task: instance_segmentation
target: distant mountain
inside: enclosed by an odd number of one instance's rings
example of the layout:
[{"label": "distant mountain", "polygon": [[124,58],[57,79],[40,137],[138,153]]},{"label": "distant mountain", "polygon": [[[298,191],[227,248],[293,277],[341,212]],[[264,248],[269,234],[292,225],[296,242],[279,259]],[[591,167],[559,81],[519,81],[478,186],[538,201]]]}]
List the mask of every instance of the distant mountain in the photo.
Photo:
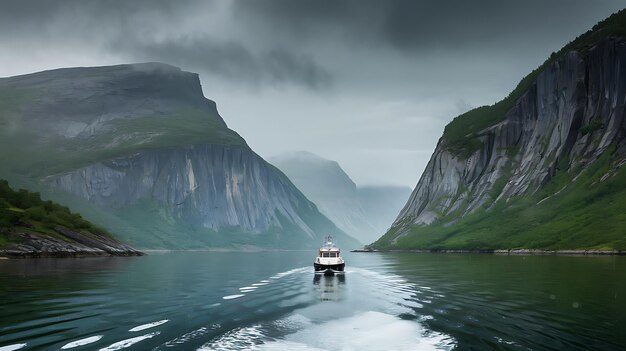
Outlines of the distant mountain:
[{"label": "distant mountain", "polygon": [[229,129],[217,111],[216,104],[203,96],[198,75],[165,64],[146,63],[102,67],[61,69],[0,79],[0,161],[3,165],[0,175],[21,186],[39,191],[46,196],[66,204],[135,246],[147,248],[197,248],[216,247],[239,248],[315,248],[325,234],[335,233],[340,244],[356,247],[356,241],[340,231],[279,171],[256,154],[237,133]]},{"label": "distant mountain", "polygon": [[128,256],[141,255],[141,253],[116,241],[110,234],[85,220],[79,215],[71,212],[66,208],[50,201],[42,201],[39,194],[23,190],[16,191],[10,188],[7,181],[0,179],[0,257],[47,257],[106,256]]},{"label": "distant mountain", "polygon": [[626,96],[626,9],[598,24],[551,56],[543,65],[524,78],[508,97],[494,105],[480,107],[455,118],[445,129],[436,149],[410,198],[391,228],[373,247],[383,249],[509,249],[513,248],[546,249],[626,249]]},{"label": "distant mountain", "polygon": [[376,240],[389,229],[391,225],[396,218],[400,209],[404,206],[411,193],[412,189],[407,186],[365,186],[357,188],[357,195],[360,204],[365,214],[376,230],[377,236],[369,242]]},{"label": "distant mountain", "polygon": [[381,186],[358,188],[336,161],[331,161],[305,151],[297,151],[270,158],[269,161],[283,171],[305,195],[319,207],[320,211],[333,221],[340,228],[347,233],[365,243],[370,243],[377,239],[387,230],[410,193],[411,188]]}]

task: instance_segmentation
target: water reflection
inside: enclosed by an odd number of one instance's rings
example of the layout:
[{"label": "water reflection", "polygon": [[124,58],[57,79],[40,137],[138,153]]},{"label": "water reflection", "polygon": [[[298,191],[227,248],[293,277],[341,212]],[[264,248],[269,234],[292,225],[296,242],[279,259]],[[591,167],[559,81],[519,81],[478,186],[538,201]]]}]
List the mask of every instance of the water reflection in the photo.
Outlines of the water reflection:
[{"label": "water reflection", "polygon": [[493,349],[512,350],[535,349],[547,350],[626,349],[626,298],[626,257],[525,257],[482,255],[388,254],[376,253],[360,254],[345,253],[351,265],[343,275],[313,275],[309,257],[298,252],[223,253],[219,252],[158,253],[138,258],[67,260],[20,260],[0,262],[0,351],[19,346],[26,350],[55,350],[76,345],[90,350],[113,349],[134,343],[133,348],[145,350],[231,350],[252,349],[267,350],[288,349],[311,350],[426,350],[447,349],[472,350]]},{"label": "water reflection", "polygon": [[345,290],[346,279],[345,274],[327,275],[315,274],[313,279],[313,283],[321,301],[339,301],[345,299],[345,295],[346,289]]},{"label": "water reflection", "polygon": [[415,296],[408,299],[420,304],[414,310],[416,315],[431,330],[444,332],[454,338],[463,349],[536,349],[551,350],[624,349],[626,338],[623,327],[625,323],[626,299],[620,298],[626,289],[626,280],[620,278],[626,273],[626,260],[620,257],[502,256],[475,254],[442,255],[438,254],[386,254],[388,271],[415,285]]}]

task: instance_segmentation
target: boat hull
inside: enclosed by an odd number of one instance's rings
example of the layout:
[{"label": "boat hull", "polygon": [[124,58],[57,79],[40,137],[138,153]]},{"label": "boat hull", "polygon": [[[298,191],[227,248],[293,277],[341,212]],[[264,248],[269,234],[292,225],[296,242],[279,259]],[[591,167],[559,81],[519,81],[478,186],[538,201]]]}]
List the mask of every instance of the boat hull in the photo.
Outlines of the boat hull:
[{"label": "boat hull", "polygon": [[336,273],[343,273],[345,267],[345,263],[328,265],[324,264],[314,263],[314,267],[315,273],[333,274]]}]

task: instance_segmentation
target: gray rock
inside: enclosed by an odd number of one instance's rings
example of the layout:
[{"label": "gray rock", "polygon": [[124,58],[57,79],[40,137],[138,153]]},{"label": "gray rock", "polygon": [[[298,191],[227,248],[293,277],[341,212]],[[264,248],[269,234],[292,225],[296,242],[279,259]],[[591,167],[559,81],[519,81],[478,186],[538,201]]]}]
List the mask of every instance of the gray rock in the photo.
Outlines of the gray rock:
[{"label": "gray rock", "polygon": [[21,242],[0,251],[0,257],[22,258],[33,257],[73,257],[96,256],[139,256],[144,254],[127,246],[101,235],[96,235],[92,238],[80,233],[69,230],[67,228],[57,227],[56,230],[58,234],[67,238],[67,240],[63,240],[50,236],[39,234],[22,232],[15,234]]},{"label": "gray rock", "polygon": [[219,230],[224,227],[236,226],[253,233],[261,233],[274,226],[281,226],[279,216],[289,219],[312,238],[315,234],[298,212],[300,206],[307,206],[314,211],[314,205],[307,201],[283,175],[248,148],[217,145],[195,145],[166,150],[151,150],[137,153],[128,157],[118,158],[87,166],[67,173],[48,177],[47,182],[55,187],[84,198],[103,209],[122,209],[143,200],[157,203],[163,206],[173,218],[210,229]]},{"label": "gray rock", "polygon": [[[619,38],[607,38],[583,53],[571,51],[559,58],[540,72],[534,83],[505,115],[502,121],[478,133],[482,146],[467,158],[460,157],[447,149],[444,137],[440,140],[413,193],[393,224],[398,234],[396,239],[406,234],[412,225],[430,225],[436,220],[459,211],[456,220],[484,206],[488,208],[501,201],[507,202],[512,196],[535,193],[553,177],[558,167],[563,167],[575,176],[606,152],[610,145],[616,145],[617,166],[623,164],[626,157],[626,42]],[[493,197],[494,184],[502,177],[506,177],[506,182],[500,193]]]},{"label": "gray rock", "polygon": [[[238,245],[263,245],[271,247],[288,241],[283,247],[316,247],[324,235],[333,234],[350,246],[356,246],[355,241],[333,225],[283,174],[254,153],[237,133],[227,128],[214,103],[204,97],[198,75],[165,64],[148,63],[102,67],[62,69],[0,79],[0,124],[9,126],[0,130],[0,157],[3,161],[3,170],[40,186],[49,197],[82,213],[80,206],[86,201],[93,216],[84,216],[100,226],[111,229],[111,222],[116,222],[113,232],[139,247],[205,247],[209,245],[229,245],[229,236],[237,236]],[[156,222],[153,226],[145,226],[145,222]],[[134,219],[125,218],[132,211]]]}]

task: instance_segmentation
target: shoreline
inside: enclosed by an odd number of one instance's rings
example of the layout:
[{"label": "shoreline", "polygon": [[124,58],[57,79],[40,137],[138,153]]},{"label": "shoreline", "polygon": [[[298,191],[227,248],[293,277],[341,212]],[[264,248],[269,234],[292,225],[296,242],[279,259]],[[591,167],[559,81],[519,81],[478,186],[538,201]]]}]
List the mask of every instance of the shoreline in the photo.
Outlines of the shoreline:
[{"label": "shoreline", "polygon": [[138,251],[124,251],[120,252],[92,251],[27,251],[12,250],[0,250],[0,260],[10,260],[52,258],[85,258],[108,257],[134,257],[145,256],[145,253]]},{"label": "shoreline", "polygon": [[0,248],[0,257],[4,258],[13,259],[48,258],[81,258],[88,257],[125,256],[144,256],[143,252],[136,250],[129,246],[120,243],[108,237],[101,235],[94,235],[91,237],[60,227],[55,228],[58,235],[67,238],[63,240],[59,237],[54,237],[40,233],[28,232],[12,233],[13,236],[19,238],[19,242],[13,243]]},{"label": "shoreline", "polygon": [[595,250],[591,249],[571,250],[555,250],[533,249],[491,249],[477,250],[455,249],[439,249],[389,250],[363,249],[350,250],[350,252],[365,253],[373,253],[377,252],[384,253],[434,253],[447,254],[468,253],[483,254],[506,255],[542,255],[546,256],[550,255],[571,256],[626,256],[626,250]]}]

